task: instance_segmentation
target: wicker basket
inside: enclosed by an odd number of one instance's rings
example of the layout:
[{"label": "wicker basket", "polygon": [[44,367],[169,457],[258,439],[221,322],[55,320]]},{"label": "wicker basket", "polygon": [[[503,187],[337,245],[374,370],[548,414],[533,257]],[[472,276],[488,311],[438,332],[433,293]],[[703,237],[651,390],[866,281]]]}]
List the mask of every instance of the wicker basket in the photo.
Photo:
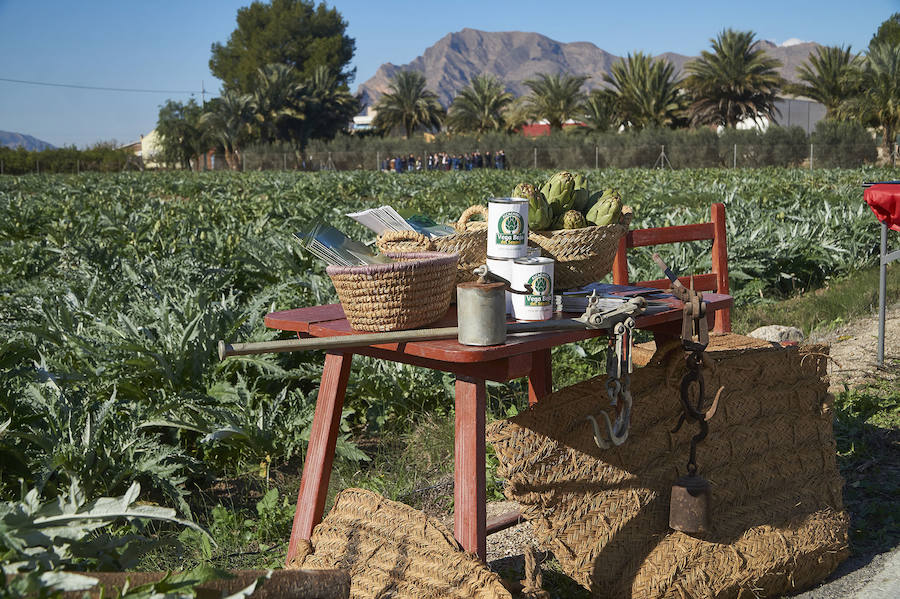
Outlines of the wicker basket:
[{"label": "wicker basket", "polygon": [[347,319],[353,328],[360,331],[391,331],[409,329],[432,323],[442,317],[448,309],[455,286],[455,275],[458,259],[456,254],[430,252],[416,253],[386,252],[387,256],[400,260],[386,264],[346,267],[328,265],[326,272],[331,277]]},{"label": "wicker basket", "polygon": [[486,235],[487,226],[485,221],[469,221],[472,216],[479,214],[487,220],[487,208],[476,205],[465,210],[458,221],[452,224],[458,233],[432,239],[416,231],[387,231],[377,239],[377,246],[382,253],[393,252],[434,252],[455,253],[459,255],[457,282],[476,280],[476,276],[472,274],[472,270],[485,263],[487,242]]},{"label": "wicker basket", "polygon": [[553,258],[556,262],[554,272],[554,280],[556,289],[569,289],[578,287],[600,280],[611,272],[619,240],[627,231],[633,215],[632,209],[625,206],[619,223],[603,226],[591,226],[578,229],[569,229],[529,232],[529,245],[540,247],[542,255]]}]

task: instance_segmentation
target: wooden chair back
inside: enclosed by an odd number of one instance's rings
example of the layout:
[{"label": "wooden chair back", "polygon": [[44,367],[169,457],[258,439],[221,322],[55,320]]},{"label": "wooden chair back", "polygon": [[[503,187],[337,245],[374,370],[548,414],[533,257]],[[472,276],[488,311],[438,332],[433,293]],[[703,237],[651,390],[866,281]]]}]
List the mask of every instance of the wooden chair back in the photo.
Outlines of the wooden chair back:
[{"label": "wooden chair back", "polygon": [[[619,240],[619,244],[613,267],[613,283],[621,285],[632,285],[665,289],[671,286],[666,278],[629,283],[627,259],[627,252],[629,248],[671,243],[705,240],[712,240],[712,273],[694,275],[694,289],[701,291],[711,291],[725,294],[729,294],[729,285],[725,215],[725,206],[721,203],[714,203],[711,207],[711,222],[667,227],[631,230]],[[714,331],[721,333],[731,332],[730,309],[716,311]],[[681,282],[686,286],[690,285],[690,277],[680,277]]]}]

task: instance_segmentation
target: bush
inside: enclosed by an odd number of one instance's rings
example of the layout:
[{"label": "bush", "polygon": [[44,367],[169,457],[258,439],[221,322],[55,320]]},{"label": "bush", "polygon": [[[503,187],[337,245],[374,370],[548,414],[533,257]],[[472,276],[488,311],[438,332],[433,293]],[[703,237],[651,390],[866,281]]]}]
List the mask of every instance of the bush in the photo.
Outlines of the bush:
[{"label": "bush", "polygon": [[812,142],[815,148],[814,157],[814,166],[826,168],[841,167],[857,167],[867,163],[873,163],[877,157],[876,141],[868,131],[858,123],[832,120],[824,120],[817,123],[815,131],[812,135]]}]

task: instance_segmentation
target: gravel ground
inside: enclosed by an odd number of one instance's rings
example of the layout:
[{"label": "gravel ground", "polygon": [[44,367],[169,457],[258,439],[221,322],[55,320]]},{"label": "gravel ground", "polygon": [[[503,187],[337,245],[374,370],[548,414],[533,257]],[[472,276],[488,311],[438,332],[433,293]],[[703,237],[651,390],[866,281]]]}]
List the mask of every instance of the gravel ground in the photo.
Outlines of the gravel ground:
[{"label": "gravel ground", "polygon": [[[900,599],[900,547],[896,547],[879,555],[853,556],[844,562],[824,583],[813,589],[795,596],[799,599]],[[897,370],[878,370],[875,365],[877,342],[877,315],[852,322],[824,335],[811,336],[809,342],[831,344],[831,357],[829,368],[832,392],[841,391],[845,384],[853,386],[877,379],[895,380],[898,376]],[[526,522],[489,536],[487,542],[488,562],[494,570],[512,569],[521,570],[524,562],[523,551],[529,545],[537,545],[530,524]],[[900,360],[900,303],[890,306],[887,312],[885,361]],[[488,518],[516,509],[516,502],[488,503]],[[449,523],[452,528],[452,516]]]}]

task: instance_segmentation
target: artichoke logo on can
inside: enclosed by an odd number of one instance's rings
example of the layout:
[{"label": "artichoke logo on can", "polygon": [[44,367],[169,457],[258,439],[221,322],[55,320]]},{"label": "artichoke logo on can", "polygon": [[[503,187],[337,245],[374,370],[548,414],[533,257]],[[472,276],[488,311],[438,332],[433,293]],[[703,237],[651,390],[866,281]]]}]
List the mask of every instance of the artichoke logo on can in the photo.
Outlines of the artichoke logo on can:
[{"label": "artichoke logo on can", "polygon": [[498,231],[496,235],[496,243],[499,245],[523,245],[525,241],[524,228],[524,223],[521,213],[510,211],[503,214],[498,221]]},{"label": "artichoke logo on can", "polygon": [[525,306],[532,307],[544,307],[550,305],[552,296],[552,282],[549,274],[545,272],[539,272],[528,278],[528,284],[532,286],[533,293],[525,296]]}]

